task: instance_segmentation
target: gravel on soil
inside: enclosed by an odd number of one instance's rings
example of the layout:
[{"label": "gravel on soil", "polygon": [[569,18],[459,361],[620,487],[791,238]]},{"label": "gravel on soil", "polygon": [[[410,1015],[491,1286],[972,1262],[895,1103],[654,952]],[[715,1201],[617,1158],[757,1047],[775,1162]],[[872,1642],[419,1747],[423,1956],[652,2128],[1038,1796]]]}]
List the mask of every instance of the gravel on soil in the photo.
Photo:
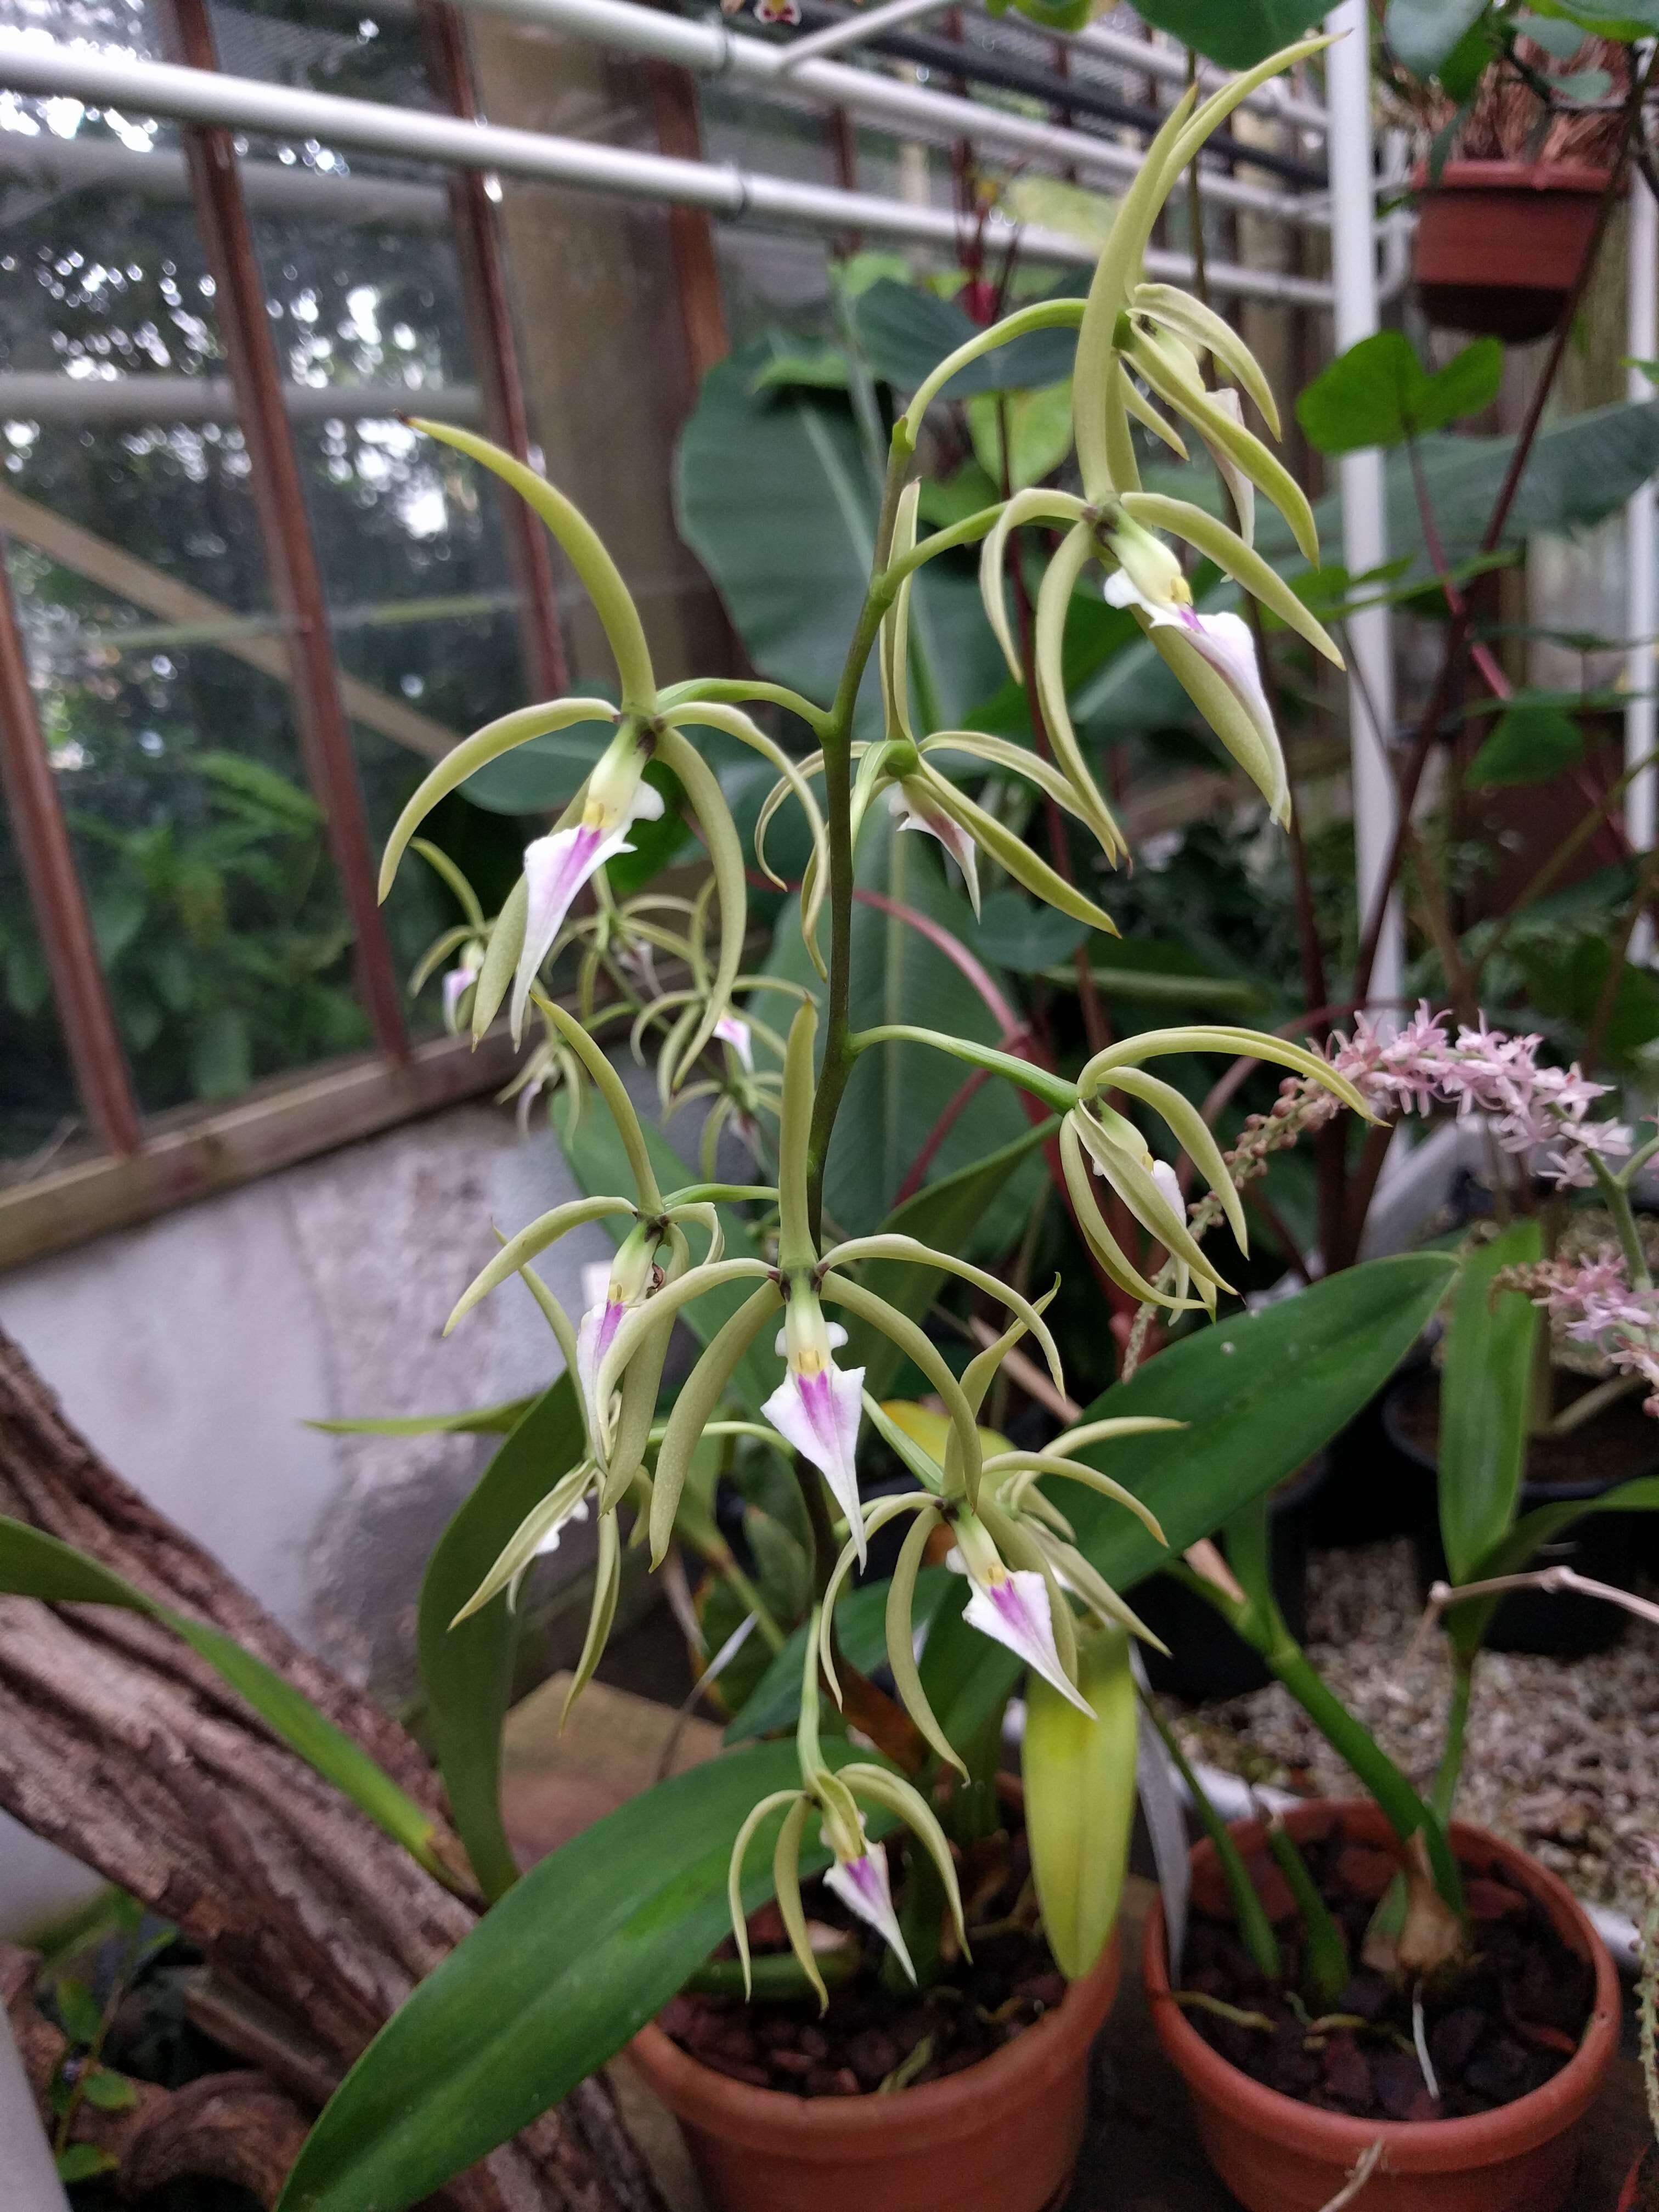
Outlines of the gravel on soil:
[{"label": "gravel on soil", "polygon": [[[1612,1651],[1572,1660],[1486,1652],[1478,1668],[1457,1815],[1526,1848],[1585,1899],[1639,1917],[1647,1899],[1648,1841],[1659,1835],[1659,1633],[1636,1621]],[[1411,1650],[1420,1613],[1410,1540],[1314,1553],[1310,1561],[1307,1652],[1332,1688],[1419,1786],[1426,1789],[1438,1760],[1450,1676],[1442,1638],[1435,1633]],[[1188,1710],[1161,1699],[1188,1753],[1263,1785],[1282,1785],[1308,1795],[1354,1795],[1354,1778],[1281,1686],[1275,1683],[1259,1693]]]}]

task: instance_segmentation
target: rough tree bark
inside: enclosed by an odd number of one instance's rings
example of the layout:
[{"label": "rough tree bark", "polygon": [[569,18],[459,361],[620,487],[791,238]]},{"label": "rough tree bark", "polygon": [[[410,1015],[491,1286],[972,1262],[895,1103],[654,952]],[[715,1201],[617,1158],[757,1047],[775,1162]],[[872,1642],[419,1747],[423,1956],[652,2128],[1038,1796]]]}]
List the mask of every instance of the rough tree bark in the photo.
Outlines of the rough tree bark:
[{"label": "rough tree bark", "polygon": [[[478,1909],[446,1889],[279,1743],[216,1674],[159,1625],[118,1609],[0,1597],[0,1806],[178,1924],[227,1977],[254,1992],[342,2073],[410,1990],[468,1932]],[[215,1624],[288,1677],[447,1829],[438,1779],[416,1743],[374,1701],[305,1650],[209,1556],[123,1482],[74,1430],[19,1348],[0,1331],[0,1512],[30,1522],[88,1553],[167,1605]],[[595,2079],[443,2194],[453,2212],[660,2212],[661,2201],[603,2082]]]}]

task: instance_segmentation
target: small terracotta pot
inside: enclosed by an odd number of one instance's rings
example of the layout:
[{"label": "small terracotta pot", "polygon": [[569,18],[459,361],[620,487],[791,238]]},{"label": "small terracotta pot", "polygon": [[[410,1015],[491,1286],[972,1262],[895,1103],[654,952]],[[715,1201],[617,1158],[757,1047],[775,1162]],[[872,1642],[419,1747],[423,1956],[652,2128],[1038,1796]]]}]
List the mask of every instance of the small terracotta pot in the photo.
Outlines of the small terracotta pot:
[{"label": "small terracotta pot", "polygon": [[[1249,2212],[1317,2212],[1337,2194],[1357,2162],[1380,2136],[1386,2147],[1381,2167],[1363,2191],[1364,2212],[1558,2212],[1571,2192],[1578,2156],[1580,2124],[1598,2093],[1618,2045],[1620,1994],[1613,1960],[1583,1910],[1562,1882],[1528,1856],[1483,1831],[1454,1821],[1451,1836],[1460,1864],[1471,1872],[1493,1874],[1539,1902],[1563,1941],[1595,1967],[1593,2011],[1577,2053],[1554,2078],[1528,2095],[1485,2114],[1443,2121],[1381,2123],[1322,2111],[1264,2087],[1228,2063],[1191,2026],[1171,1995],[1161,1907],[1154,1906],[1146,1923],[1144,1969],[1156,2032],[1194,2097],[1200,2138],[1212,2167]],[[1304,1803],[1286,1814],[1297,1840],[1319,1838],[1338,1820],[1355,1841],[1395,1849],[1393,1832],[1373,1802],[1364,1801]],[[1192,1854],[1195,1882],[1219,1881],[1212,1848],[1206,1840]],[[1247,1853],[1266,1847],[1261,1825],[1246,1821],[1231,1827]]]},{"label": "small terracotta pot", "polygon": [[676,2115],[708,2197],[723,2212],[821,2212],[844,2205],[862,2212],[1039,2212],[1064,2190],[1077,2160],[1084,2131],[1091,2046],[1112,2004],[1119,1982],[1121,1946],[1116,1932],[1095,1969],[1069,1988],[1060,2005],[989,2057],[953,2075],[890,2095],[808,2099],[739,2082],[692,2058],[653,2023],[629,2045],[630,2056],[649,2085]]},{"label": "small terracotta pot", "polygon": [[1425,314],[1432,325],[1468,333],[1495,335],[1512,343],[1538,338],[1554,328],[1594,237],[1598,206],[1607,184],[1607,171],[1579,164],[1467,161],[1449,162],[1431,188],[1420,172],[1416,181],[1422,189],[1414,251],[1414,276]]}]

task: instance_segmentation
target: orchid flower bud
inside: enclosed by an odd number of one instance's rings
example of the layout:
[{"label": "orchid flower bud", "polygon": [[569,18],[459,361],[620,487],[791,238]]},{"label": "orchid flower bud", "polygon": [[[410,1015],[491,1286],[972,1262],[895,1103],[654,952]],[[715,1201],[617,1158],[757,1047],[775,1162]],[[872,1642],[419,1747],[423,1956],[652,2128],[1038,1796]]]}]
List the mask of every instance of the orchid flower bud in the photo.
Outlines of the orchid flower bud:
[{"label": "orchid flower bud", "polygon": [[633,848],[626,835],[634,820],[658,820],[665,811],[662,795],[642,780],[647,757],[635,727],[625,724],[589,778],[579,820],[531,843],[524,855],[527,893],[524,939],[515,974],[509,1015],[515,1043],[521,1038],[531,986],[563,926],[575,896],[591,877],[610,860]]},{"label": "orchid flower bud", "polygon": [[776,1338],[776,1351],[787,1358],[788,1372],[761,1410],[787,1442],[821,1472],[847,1516],[860,1565],[866,1556],[864,1527],[858,1488],[855,1456],[862,1407],[863,1368],[840,1371],[830,1355],[847,1342],[847,1331],[839,1324],[827,1322],[809,1277],[801,1274],[790,1281],[784,1326]]},{"label": "orchid flower bud", "polygon": [[598,1394],[600,1365],[627,1314],[639,1306],[664,1278],[660,1226],[655,1222],[641,1222],[625,1237],[612,1261],[605,1296],[582,1315],[577,1331],[578,1374],[589,1413],[591,1434],[600,1436],[605,1426]]}]

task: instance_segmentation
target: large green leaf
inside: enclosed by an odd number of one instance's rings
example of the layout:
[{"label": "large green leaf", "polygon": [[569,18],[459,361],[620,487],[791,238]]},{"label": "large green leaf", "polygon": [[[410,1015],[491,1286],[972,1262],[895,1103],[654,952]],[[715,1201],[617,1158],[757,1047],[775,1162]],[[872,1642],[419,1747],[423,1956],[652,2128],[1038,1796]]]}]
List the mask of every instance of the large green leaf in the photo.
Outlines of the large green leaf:
[{"label": "large green leaf", "polygon": [[577,1463],[585,1441],[572,1377],[562,1373],[532,1406],[497,1450],[477,1485],[456,1512],[432,1553],[421,1588],[417,1615],[417,1656],[427,1705],[428,1730],[457,1826],[480,1885],[489,1897],[500,1896],[516,1881],[518,1869],[502,1825],[500,1806],[501,1736],[511,1692],[519,1621],[503,1600],[490,1603],[452,1629],[449,1623],[476,1591],[515,1529],[559,1477]]},{"label": "large green leaf", "polygon": [[[921,1146],[970,1073],[962,1063],[927,1046],[889,1043],[870,1049],[856,1063],[836,1126],[825,1178],[825,1212],[848,1234],[870,1234],[884,1221]],[[1000,1042],[1000,1027],[975,987],[951,960],[910,923],[857,901],[851,931],[851,1018],[855,1030],[886,1023],[914,1024],[988,1044]],[[965,940],[973,930],[971,909],[952,884],[947,885],[933,840],[895,830],[884,806],[873,810],[860,842],[858,884],[916,911]],[[949,1130],[931,1165],[936,1181],[1017,1139],[1029,1125],[1008,1085],[994,1080],[981,1088]],[[781,919],[766,970],[822,995],[823,988],[803,951],[793,901]],[[1032,1182],[1012,1181],[975,1240],[980,1249],[992,1249],[1027,1204]],[[779,1031],[786,1030],[795,1009],[791,998],[756,994],[754,1010]]]},{"label": "large green leaf", "polygon": [[1503,368],[1503,346],[1494,337],[1474,340],[1435,372],[1425,369],[1410,340],[1402,332],[1386,329],[1362,340],[1339,356],[1301,392],[1296,403],[1297,417],[1313,444],[1327,453],[1340,453],[1373,446],[1389,447],[1436,430],[1489,406],[1496,398]]},{"label": "large green leaf", "polygon": [[[799,1713],[799,1697],[806,1629],[798,1628],[774,1659],[748,1700],[727,1726],[725,1741],[729,1744],[742,1743],[793,1726]],[[888,1584],[880,1580],[855,1588],[839,1602],[835,1613],[838,1646],[848,1664],[867,1674],[886,1664],[885,1613]],[[944,1567],[924,1567],[917,1579],[912,1619],[916,1629],[927,1628],[954,1595],[960,1604],[961,1581]]]},{"label": "large green leaf", "polygon": [[[618,1808],[532,1868],[413,1993],[354,2067],[313,2129],[282,2194],[277,2212],[401,2212],[507,2141],[614,2055],[684,1984],[726,1934],[727,1861],[739,1824],[756,1802],[798,1781],[794,1745],[756,1746],[694,1767]],[[769,1894],[776,1815],[758,1832],[748,1856],[744,1901],[751,1911]],[[829,1856],[815,1842],[801,1854],[803,1876],[822,1870]],[[856,1755],[831,1738],[823,1751],[831,1766]],[[891,1827],[892,1818],[872,1808],[867,1820],[872,1835]]]},{"label": "large green leaf", "polygon": [[[1253,1314],[1219,1322],[1178,1342],[1095,1400],[1084,1419],[1153,1415],[1184,1421],[1184,1430],[1131,1437],[1083,1449],[1077,1455],[1123,1483],[1155,1511],[1174,1553],[1183,1551],[1301,1467],[1348,1422],[1383,1383],[1430,1320],[1444,1294],[1455,1263],[1443,1254],[1415,1254],[1366,1262]],[[1073,1523],[1080,1548],[1113,1586],[1125,1592],[1165,1564],[1169,1557],[1133,1515],[1078,1484],[1055,1483],[1054,1498]],[[948,1730],[951,1704],[973,1728],[1018,1681],[1020,1662],[1001,1647],[981,1637],[977,1655],[935,1706]],[[764,1714],[767,1727],[787,1726],[793,1710],[781,1674]]]},{"label": "large green leaf", "polygon": [[1421,79],[1434,76],[1487,8],[1488,0],[1389,0],[1384,22],[1385,37],[1397,61]]},{"label": "large green leaf", "polygon": [[1184,44],[1231,70],[1245,70],[1265,59],[1318,24],[1323,11],[1319,0],[1138,0],[1138,11],[1145,21],[1173,33]]},{"label": "large green leaf", "polygon": [[[906,1235],[952,1255],[966,1251],[981,1222],[995,1210],[1011,1182],[1054,1123],[1033,1125],[997,1152],[918,1190],[881,1224],[881,1233]],[[920,1322],[946,1279],[946,1271],[890,1259],[863,1262],[858,1279],[886,1304]],[[878,1398],[886,1395],[903,1364],[904,1355],[885,1337],[849,1313],[844,1318],[849,1338],[844,1364],[865,1366],[865,1388]],[[1021,1174],[1018,1187],[1026,1192],[1038,1178]]]},{"label": "large green leaf", "polygon": [[1441,1378],[1437,1494],[1441,1528],[1450,1577],[1455,1583],[1470,1579],[1475,1562],[1498,1543],[1513,1520],[1524,1466],[1531,1399],[1531,1365],[1540,1316],[1529,1297],[1512,1289],[1493,1295],[1496,1277],[1505,1267],[1535,1263],[1541,1255],[1541,1235],[1537,1220],[1522,1220],[1465,1257],[1451,1309]]},{"label": "large green leaf", "polygon": [[[713,577],[752,661],[762,672],[825,704],[833,696],[861,607],[873,556],[878,492],[848,404],[842,396],[795,386],[781,391],[752,388],[765,363],[791,350],[781,337],[760,338],[709,372],[681,441],[675,476],[680,532]],[[983,618],[970,562],[932,562],[918,577],[912,598],[912,661],[919,696],[937,727],[962,726],[973,705],[997,686],[1001,659]],[[864,729],[875,708],[877,679],[872,668],[861,694]]]},{"label": "large green leaf", "polygon": [[276,1736],[428,1869],[446,1880],[452,1878],[433,1850],[434,1825],[428,1816],[356,1741],[343,1733],[294,1686],[222,1631],[161,1605],[107,1567],[46,1533],[8,1516],[0,1516],[0,1591],[57,1603],[92,1603],[114,1606],[147,1616],[176,1633],[252,1707]]}]

